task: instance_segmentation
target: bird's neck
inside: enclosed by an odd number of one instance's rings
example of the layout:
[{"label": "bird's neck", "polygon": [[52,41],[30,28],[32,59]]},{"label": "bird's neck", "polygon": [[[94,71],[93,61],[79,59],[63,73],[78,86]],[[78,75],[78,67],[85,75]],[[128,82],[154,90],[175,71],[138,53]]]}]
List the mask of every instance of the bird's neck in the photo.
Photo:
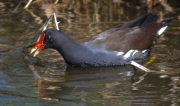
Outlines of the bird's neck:
[{"label": "bird's neck", "polygon": [[55,49],[61,54],[66,62],[67,63],[71,65],[72,65],[72,63],[80,61],[79,59],[85,60],[84,59],[84,55],[87,54],[85,57],[86,59],[88,54],[89,54],[88,49],[80,44],[77,43],[70,38],[66,35],[65,34],[61,34],[61,36],[58,36],[54,37],[53,42],[55,47],[53,48]]}]

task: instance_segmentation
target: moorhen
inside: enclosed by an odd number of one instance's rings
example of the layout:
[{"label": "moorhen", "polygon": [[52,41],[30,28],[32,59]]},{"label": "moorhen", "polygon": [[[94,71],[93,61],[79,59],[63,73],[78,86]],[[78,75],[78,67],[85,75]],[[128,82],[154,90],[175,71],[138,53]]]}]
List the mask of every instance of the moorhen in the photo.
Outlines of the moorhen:
[{"label": "moorhen", "polygon": [[171,19],[158,22],[157,21],[158,16],[156,14],[150,13],[136,19],[126,23],[123,25],[103,32],[97,35],[97,37],[91,41],[80,44],[79,44],[75,42],[65,34],[62,32],[55,29],[48,29],[42,32],[42,33],[39,39],[33,48],[31,52],[32,53],[34,53],[34,57],[36,55],[43,50],[49,48],[56,49],[63,57],[65,61],[68,65],[85,67],[83,66],[114,66],[130,64],[131,59],[132,60],[136,62],[140,62],[146,58],[147,58],[150,53],[151,50],[157,39],[164,31],[171,22]]}]

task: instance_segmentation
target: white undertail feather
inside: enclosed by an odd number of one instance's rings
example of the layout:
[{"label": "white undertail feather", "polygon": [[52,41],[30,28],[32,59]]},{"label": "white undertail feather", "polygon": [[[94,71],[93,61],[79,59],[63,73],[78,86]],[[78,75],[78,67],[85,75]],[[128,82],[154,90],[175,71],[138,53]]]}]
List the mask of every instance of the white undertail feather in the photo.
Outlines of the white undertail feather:
[{"label": "white undertail feather", "polygon": [[159,30],[157,34],[160,35],[163,33],[168,26],[164,26],[166,27],[163,27]]}]

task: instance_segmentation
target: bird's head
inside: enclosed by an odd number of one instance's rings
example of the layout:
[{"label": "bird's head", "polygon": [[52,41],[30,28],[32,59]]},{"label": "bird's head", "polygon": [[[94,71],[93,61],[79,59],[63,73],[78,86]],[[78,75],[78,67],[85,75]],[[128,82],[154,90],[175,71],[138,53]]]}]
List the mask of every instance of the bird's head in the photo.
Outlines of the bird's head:
[{"label": "bird's head", "polygon": [[36,44],[35,44],[30,53],[34,53],[33,57],[34,57],[45,49],[50,48],[54,48],[54,45],[52,39],[52,34],[48,33],[45,31],[43,31],[39,37]]}]

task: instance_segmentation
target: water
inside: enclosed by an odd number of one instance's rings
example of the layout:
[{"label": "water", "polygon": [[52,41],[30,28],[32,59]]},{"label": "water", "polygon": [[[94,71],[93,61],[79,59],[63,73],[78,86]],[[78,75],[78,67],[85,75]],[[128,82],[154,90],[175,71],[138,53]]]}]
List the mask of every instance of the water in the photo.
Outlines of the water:
[{"label": "water", "polygon": [[[67,1],[60,0],[57,5],[53,7],[52,1],[46,2],[35,2],[26,10],[22,9],[25,5],[26,1],[19,2],[18,0],[14,1],[1,0],[0,5],[0,51],[0,105],[16,105],[21,106],[28,105],[32,106],[35,105],[39,106],[46,105],[69,105],[82,106],[86,105],[91,106],[111,105],[126,106],[130,105],[137,106],[147,106],[151,105],[156,106],[178,106],[180,103],[180,60],[180,20],[179,0],[170,1],[166,1],[172,8],[172,12],[169,7],[163,8],[158,6],[150,9],[146,8],[144,4],[130,1],[122,3],[114,2],[107,0],[99,1],[84,0],[65,2]],[[29,55],[30,49],[26,49],[23,56],[22,51],[24,46],[27,46],[30,40],[50,15],[53,11],[52,7],[55,10],[59,21],[61,21],[59,28],[77,42],[80,43],[91,40],[99,33],[122,24],[146,13],[148,11],[160,13],[160,20],[165,19],[172,18],[173,21],[164,34],[160,37],[151,54],[152,63],[142,62],[143,65],[152,70],[150,73],[145,73],[138,69],[135,72],[132,66],[107,67],[86,68],[70,67],[66,66],[64,60],[57,51],[49,49],[44,51],[35,58],[34,58]],[[36,71],[41,78],[38,78]],[[49,27],[53,27],[50,23]]]}]

